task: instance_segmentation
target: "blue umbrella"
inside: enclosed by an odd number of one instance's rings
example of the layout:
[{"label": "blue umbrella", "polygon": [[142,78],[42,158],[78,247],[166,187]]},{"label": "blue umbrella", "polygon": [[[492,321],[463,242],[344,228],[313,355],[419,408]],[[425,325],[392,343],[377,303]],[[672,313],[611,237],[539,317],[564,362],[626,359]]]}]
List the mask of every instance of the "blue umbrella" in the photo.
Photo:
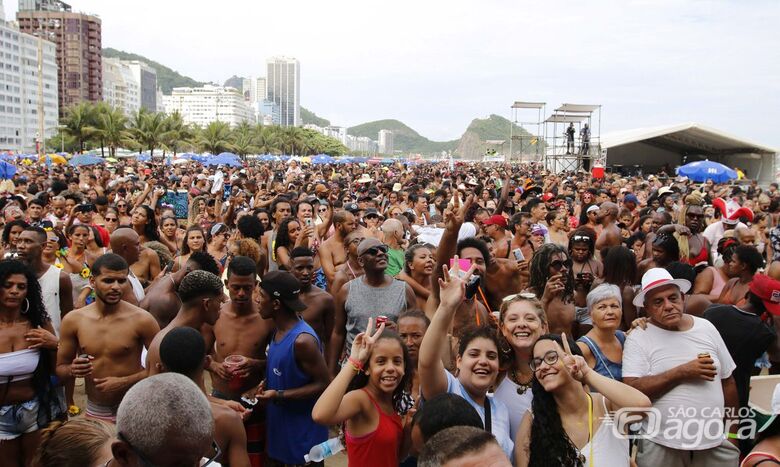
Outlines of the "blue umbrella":
[{"label": "blue umbrella", "polygon": [[711,178],[715,183],[723,183],[738,178],[736,171],[722,164],[707,160],[690,163],[680,167],[677,170],[678,175],[687,177],[696,182],[703,182]]},{"label": "blue umbrella", "polygon": [[277,160],[275,155],[269,154],[263,154],[258,157],[258,160],[263,161],[273,161]]},{"label": "blue umbrella", "polygon": [[74,167],[94,165],[100,164],[104,164],[105,160],[97,156],[86,154],[80,154],[82,155],[77,155],[70,159],[69,164]]},{"label": "blue umbrella", "polygon": [[17,171],[17,167],[5,161],[0,161],[0,178],[5,179],[9,179],[13,177]]},{"label": "blue umbrella", "polygon": [[314,164],[330,164],[335,162],[334,158],[326,154],[320,154],[311,158],[311,163]]},{"label": "blue umbrella", "polygon": [[233,167],[240,167],[244,165],[237,155],[230,153],[223,153],[221,154],[210,158],[206,161],[206,165],[212,166],[217,165],[225,165]]},{"label": "blue umbrella", "polygon": [[137,158],[138,161],[143,162],[147,162],[151,160],[151,155],[148,153],[142,153],[144,154],[140,154]]}]

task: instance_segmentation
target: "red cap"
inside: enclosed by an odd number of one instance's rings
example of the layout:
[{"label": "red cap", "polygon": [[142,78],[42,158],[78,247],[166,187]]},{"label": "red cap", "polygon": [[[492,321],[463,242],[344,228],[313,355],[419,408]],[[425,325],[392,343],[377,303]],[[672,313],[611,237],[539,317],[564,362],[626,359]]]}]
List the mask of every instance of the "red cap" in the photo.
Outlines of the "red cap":
[{"label": "red cap", "polygon": [[555,197],[555,196],[553,193],[549,192],[547,193],[545,193],[542,198],[544,202],[545,202],[549,201]]},{"label": "red cap", "polygon": [[492,225],[496,225],[506,229],[507,225],[507,221],[506,218],[498,214],[493,215],[484,222],[483,223],[484,226]]},{"label": "red cap", "polygon": [[780,281],[771,278],[764,274],[755,274],[750,284],[749,288],[750,292],[760,298],[769,312],[774,315],[780,315]]}]

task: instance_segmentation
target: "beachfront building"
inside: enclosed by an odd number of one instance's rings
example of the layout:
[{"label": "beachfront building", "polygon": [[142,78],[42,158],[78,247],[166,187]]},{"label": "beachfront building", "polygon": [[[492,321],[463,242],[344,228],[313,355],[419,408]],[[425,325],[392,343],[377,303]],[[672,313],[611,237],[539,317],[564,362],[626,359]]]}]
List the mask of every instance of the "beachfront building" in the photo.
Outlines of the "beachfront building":
[{"label": "beachfront building", "polygon": [[378,138],[378,149],[379,153],[383,154],[392,155],[394,151],[393,142],[393,131],[383,129],[379,131]]},{"label": "beachfront building", "polygon": [[219,121],[227,123],[233,128],[243,122],[255,123],[255,116],[253,111],[246,103],[241,92],[232,87],[207,85],[198,88],[188,87],[174,87],[170,96],[164,96],[164,102],[165,112],[169,114],[177,112],[181,115],[185,123],[191,123],[203,127],[212,122]]},{"label": "beachfront building", "polygon": [[141,97],[140,86],[129,66],[121,60],[114,58],[110,58],[104,57],[102,62],[103,72],[103,101],[113,107],[121,109],[125,115],[129,117],[140,109]]},{"label": "beachfront building", "polygon": [[[38,38],[20,31],[17,27],[0,19],[0,68],[2,72],[0,76],[0,150],[24,153],[35,153],[40,130],[39,113],[39,105]],[[44,120],[44,139],[52,136],[56,133],[59,118],[56,46],[52,41],[40,40],[43,62],[42,85],[41,89]]]},{"label": "beachfront building", "polygon": [[280,125],[285,126],[297,126],[301,125],[300,110],[300,64],[297,59],[288,57],[272,57],[267,60],[267,69],[266,84],[268,100],[279,106],[280,112]]}]

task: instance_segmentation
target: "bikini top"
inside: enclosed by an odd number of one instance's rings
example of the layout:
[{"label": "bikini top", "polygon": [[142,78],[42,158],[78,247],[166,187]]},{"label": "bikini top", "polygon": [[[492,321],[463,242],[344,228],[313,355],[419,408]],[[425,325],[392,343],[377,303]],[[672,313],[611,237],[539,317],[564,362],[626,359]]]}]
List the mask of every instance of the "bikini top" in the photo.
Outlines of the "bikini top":
[{"label": "bikini top", "polygon": [[24,349],[22,350],[0,354],[0,384],[6,384],[12,381],[17,381],[31,379],[39,361],[40,353],[40,349]]}]

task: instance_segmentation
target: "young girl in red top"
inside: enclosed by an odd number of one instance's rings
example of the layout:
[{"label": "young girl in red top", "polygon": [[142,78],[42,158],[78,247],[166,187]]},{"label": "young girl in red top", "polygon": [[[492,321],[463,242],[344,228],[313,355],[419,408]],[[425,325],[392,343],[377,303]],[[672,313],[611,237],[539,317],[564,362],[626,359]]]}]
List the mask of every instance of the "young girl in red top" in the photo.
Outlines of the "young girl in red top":
[{"label": "young girl in red top", "polygon": [[358,335],[353,343],[349,360],[320,397],[312,411],[313,421],[325,425],[333,425],[345,422],[345,437],[349,467],[373,466],[378,467],[397,467],[404,456],[408,437],[398,413],[402,403],[404,389],[408,387],[412,371],[408,351],[398,335],[391,331],[385,331],[383,323],[372,335],[372,322],[370,318],[367,331]]}]

